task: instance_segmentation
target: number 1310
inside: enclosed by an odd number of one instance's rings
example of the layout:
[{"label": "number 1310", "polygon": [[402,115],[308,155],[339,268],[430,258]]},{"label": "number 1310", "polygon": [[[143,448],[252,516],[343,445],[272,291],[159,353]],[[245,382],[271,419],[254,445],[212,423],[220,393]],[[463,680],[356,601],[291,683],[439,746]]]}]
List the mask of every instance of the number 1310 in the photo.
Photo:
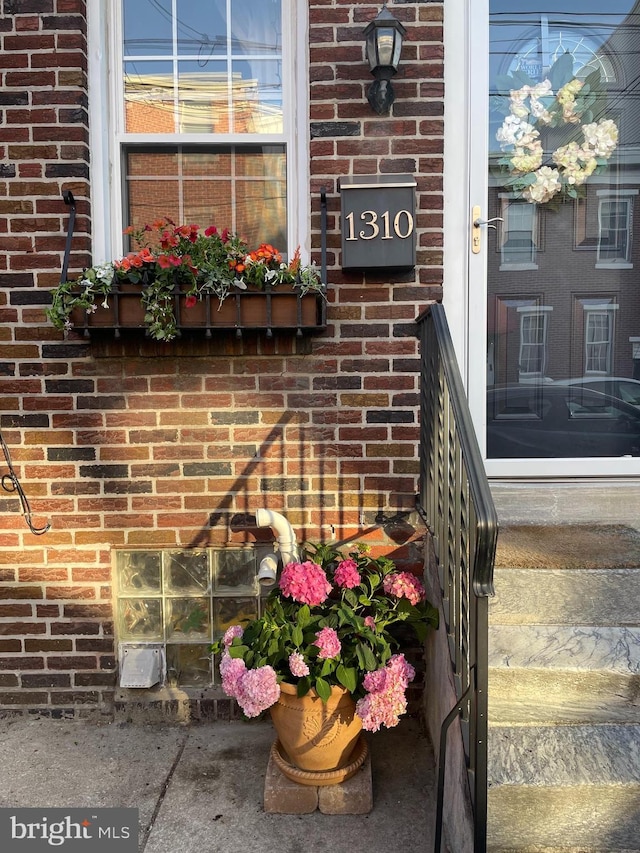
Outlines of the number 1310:
[{"label": "number 1310", "polygon": [[364,223],[365,227],[356,234],[356,229],[353,211],[346,216],[348,224],[348,232],[347,241],[370,240],[380,237],[381,239],[390,240],[395,236],[401,239],[406,239],[412,234],[414,226],[413,215],[407,210],[399,210],[392,219],[388,210],[380,214],[372,210],[365,210],[360,215],[359,219]]}]

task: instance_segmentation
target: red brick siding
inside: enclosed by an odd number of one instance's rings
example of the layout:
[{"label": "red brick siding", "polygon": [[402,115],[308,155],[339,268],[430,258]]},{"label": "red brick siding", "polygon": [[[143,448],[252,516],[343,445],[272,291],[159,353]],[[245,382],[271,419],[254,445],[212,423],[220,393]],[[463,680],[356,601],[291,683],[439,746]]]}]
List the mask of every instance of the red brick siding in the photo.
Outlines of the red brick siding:
[{"label": "red brick siding", "polygon": [[[364,539],[408,565],[420,564],[420,533],[408,518],[417,488],[418,352],[413,319],[427,302],[440,298],[442,275],[442,18],[443,2],[389,4],[408,29],[391,116],[375,116],[365,98],[371,79],[364,57],[362,30],[379,10],[379,3],[310,2],[310,61],[311,183],[295,190],[311,197],[314,255],[319,262],[319,187],[327,187],[329,212],[328,331],[312,338],[186,340],[166,346],[146,341],[97,343],[71,336],[67,341],[47,323],[44,313],[50,288],[59,281],[68,213],[61,200],[62,189],[72,189],[79,208],[69,274],[89,263],[91,220],[89,204],[85,0],[5,0],[0,27],[2,74],[0,140],[0,425],[39,525],[50,518],[51,531],[38,538],[26,529],[16,495],[0,494],[0,707],[73,714],[110,705],[115,671],[110,557],[113,547],[186,547],[255,540],[256,531],[246,529],[246,515],[263,505],[286,514],[301,539]],[[418,265],[414,271],[395,277],[341,272],[338,176],[409,171],[417,180]]]}]

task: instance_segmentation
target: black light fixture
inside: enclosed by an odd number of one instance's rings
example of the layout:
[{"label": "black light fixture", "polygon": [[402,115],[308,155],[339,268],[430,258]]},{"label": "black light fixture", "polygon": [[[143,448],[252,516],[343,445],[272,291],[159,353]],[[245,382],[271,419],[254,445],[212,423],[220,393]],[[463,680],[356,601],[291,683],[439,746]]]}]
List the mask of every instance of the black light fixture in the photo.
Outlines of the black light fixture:
[{"label": "black light fixture", "polygon": [[406,31],[403,25],[390,13],[385,3],[375,19],[368,24],[364,31],[366,39],[366,53],[371,72],[375,78],[368,91],[367,98],[371,106],[376,113],[381,114],[388,112],[395,98],[390,79],[397,73],[403,41]]}]

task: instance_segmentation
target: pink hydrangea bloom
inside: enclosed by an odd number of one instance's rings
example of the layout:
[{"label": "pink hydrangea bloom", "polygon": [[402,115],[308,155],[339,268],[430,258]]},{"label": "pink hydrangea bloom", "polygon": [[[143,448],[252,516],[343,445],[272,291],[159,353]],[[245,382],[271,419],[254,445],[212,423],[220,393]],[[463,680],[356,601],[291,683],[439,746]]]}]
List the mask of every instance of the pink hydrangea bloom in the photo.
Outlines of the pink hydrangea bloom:
[{"label": "pink hydrangea bloom", "polygon": [[290,670],[293,675],[297,677],[303,677],[309,675],[310,670],[308,666],[305,662],[302,654],[298,652],[293,652],[289,657],[288,661]]},{"label": "pink hydrangea bloom", "polygon": [[367,672],[363,680],[363,685],[366,690],[371,693],[382,691],[385,687],[387,680],[387,670],[383,668],[371,672]]},{"label": "pink hydrangea bloom", "polygon": [[246,670],[243,676],[238,680],[236,700],[247,717],[256,717],[276,702],[280,695],[280,688],[275,670],[270,666],[263,666],[256,669]]},{"label": "pink hydrangea bloom", "polygon": [[399,718],[406,710],[406,700],[403,692],[391,692],[370,693],[356,702],[356,713],[362,720],[362,727],[367,731],[376,732],[383,726],[390,728],[397,726],[399,722]]},{"label": "pink hydrangea bloom", "polygon": [[425,590],[421,582],[416,576],[409,572],[397,572],[388,575],[384,578],[383,587],[385,592],[398,598],[405,597],[414,605],[424,601],[426,596]]},{"label": "pink hydrangea bloom", "polygon": [[284,567],[279,583],[283,596],[291,598],[298,603],[305,603],[311,606],[323,604],[331,590],[331,586],[322,567],[310,561],[302,563],[291,562]]},{"label": "pink hydrangea bloom", "polygon": [[244,631],[241,625],[231,625],[225,632],[223,636],[223,645],[226,647],[230,646],[234,638],[243,636]]},{"label": "pink hydrangea bloom", "polygon": [[316,639],[314,644],[320,649],[318,658],[335,658],[340,654],[341,648],[341,643],[335,630],[329,627],[325,627],[316,633]]},{"label": "pink hydrangea bloom", "polygon": [[241,658],[231,658],[226,649],[220,661],[220,673],[222,677],[222,687],[225,693],[232,698],[237,698],[239,682],[246,671],[246,666],[244,662]]},{"label": "pink hydrangea bloom", "polygon": [[338,587],[351,589],[359,585],[362,580],[358,571],[357,563],[351,559],[347,559],[341,561],[338,565],[334,574],[334,580]]},{"label": "pink hydrangea bloom", "polygon": [[405,688],[415,678],[415,669],[406,659],[403,654],[396,654],[391,657],[387,664],[387,669],[400,684],[401,682]]},{"label": "pink hydrangea bloom", "polygon": [[364,623],[366,627],[375,632],[376,630],[376,625],[375,620],[372,616],[368,616],[364,618]]},{"label": "pink hydrangea bloom", "polygon": [[362,725],[365,730],[376,732],[382,726],[393,727],[398,724],[400,716],[406,712],[407,705],[405,691],[409,683],[415,676],[415,670],[406,660],[403,654],[392,656],[384,668],[366,674],[363,680],[363,685],[368,692],[366,696],[361,698],[356,704],[356,713],[362,720]]}]

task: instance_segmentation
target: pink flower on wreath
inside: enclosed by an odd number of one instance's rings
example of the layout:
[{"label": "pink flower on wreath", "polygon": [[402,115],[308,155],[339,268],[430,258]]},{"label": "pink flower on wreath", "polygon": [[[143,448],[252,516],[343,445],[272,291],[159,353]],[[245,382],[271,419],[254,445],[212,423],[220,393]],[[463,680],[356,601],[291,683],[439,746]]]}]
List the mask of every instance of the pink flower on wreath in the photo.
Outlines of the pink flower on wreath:
[{"label": "pink flower on wreath", "polygon": [[397,572],[387,575],[384,579],[383,584],[383,588],[385,592],[399,598],[406,597],[414,606],[425,600],[426,594],[424,587],[421,582],[416,576],[409,572]]},{"label": "pink flower on wreath", "polygon": [[310,561],[302,563],[293,562],[286,565],[282,571],[279,584],[284,596],[291,598],[298,603],[305,603],[311,606],[323,604],[331,590],[331,586],[322,567]]},{"label": "pink flower on wreath", "polygon": [[231,625],[225,632],[223,636],[223,644],[226,648],[231,645],[233,639],[237,637],[240,638],[243,636],[244,631],[241,625]]},{"label": "pink flower on wreath", "polygon": [[296,677],[303,677],[309,675],[310,671],[308,666],[306,663],[302,654],[298,652],[293,652],[289,657],[288,661],[290,672]]},{"label": "pink flower on wreath", "polygon": [[329,627],[325,627],[316,633],[316,639],[314,643],[320,650],[318,657],[324,659],[336,658],[340,654],[341,648],[341,643],[335,630]]},{"label": "pink flower on wreath", "polygon": [[358,571],[357,563],[351,559],[347,559],[341,561],[338,565],[334,574],[334,580],[338,587],[351,589],[359,585],[362,580]]},{"label": "pink flower on wreath", "polygon": [[366,616],[364,619],[364,623],[366,627],[375,632],[376,630],[376,626],[375,619],[371,616]]}]

